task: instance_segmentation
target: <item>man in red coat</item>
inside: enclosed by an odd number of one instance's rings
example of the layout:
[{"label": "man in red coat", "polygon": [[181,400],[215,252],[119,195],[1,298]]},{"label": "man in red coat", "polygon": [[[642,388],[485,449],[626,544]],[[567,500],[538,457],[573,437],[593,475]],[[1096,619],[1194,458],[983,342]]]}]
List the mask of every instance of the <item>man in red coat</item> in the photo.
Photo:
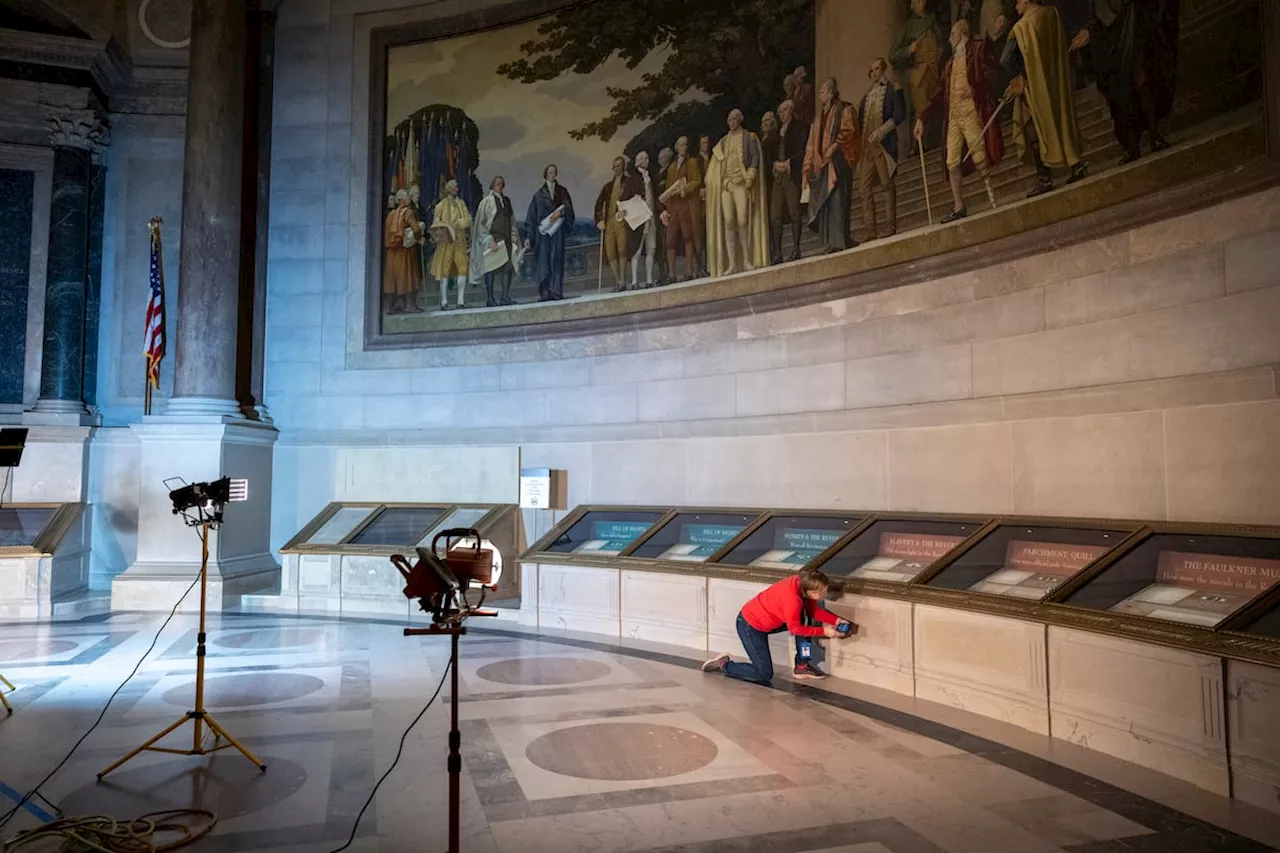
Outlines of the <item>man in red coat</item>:
[{"label": "man in red coat", "polygon": [[[842,638],[852,636],[853,624],[840,619],[825,609],[816,606],[816,602],[826,598],[830,580],[821,572],[814,570],[786,578],[765,589],[743,607],[737,619],[737,632],[750,659],[749,663],[733,662],[729,654],[720,654],[701,665],[704,672],[719,672],[729,677],[764,685],[770,684],[774,672],[768,635],[788,630],[797,637],[797,655],[794,675],[798,678],[822,678],[826,675],[804,656],[803,649],[812,637]],[[805,616],[824,625],[805,624]]]},{"label": "man in red coat", "polygon": [[[1000,162],[1004,151],[1001,130],[998,120],[986,125],[996,108],[990,94],[989,82],[1000,70],[991,45],[984,39],[971,37],[968,19],[961,18],[954,23],[950,32],[953,55],[944,68],[941,86],[917,119],[914,130],[917,141],[921,137],[928,115],[940,106],[944,112],[944,136],[946,140],[946,167],[954,202],[953,211],[940,221],[947,223],[966,217],[967,209],[962,191],[962,178],[976,167],[982,177],[992,208],[997,204],[989,177],[990,169]],[[952,73],[958,67],[965,71],[961,74]]]}]

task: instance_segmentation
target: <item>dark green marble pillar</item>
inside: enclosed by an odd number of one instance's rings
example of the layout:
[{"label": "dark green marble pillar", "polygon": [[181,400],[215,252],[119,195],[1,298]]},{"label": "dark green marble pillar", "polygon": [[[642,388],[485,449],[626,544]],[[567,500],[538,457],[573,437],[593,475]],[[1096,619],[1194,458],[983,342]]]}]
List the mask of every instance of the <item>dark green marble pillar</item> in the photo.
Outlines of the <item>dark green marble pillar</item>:
[{"label": "dark green marble pillar", "polygon": [[91,166],[89,206],[88,247],[86,279],[83,360],[83,388],[82,399],[92,412],[96,409],[97,399],[98,357],[98,342],[101,306],[102,255],[106,186],[106,166],[99,162],[101,156],[95,152]]},{"label": "dark green marble pillar", "polygon": [[19,405],[23,403],[27,334],[27,314],[34,192],[34,172],[23,170],[0,169],[0,404]]},{"label": "dark green marble pillar", "polygon": [[53,168],[44,321],[44,338],[38,411],[83,413],[83,383],[86,293],[89,244],[89,208],[90,154],[89,149],[64,145],[55,147]]}]

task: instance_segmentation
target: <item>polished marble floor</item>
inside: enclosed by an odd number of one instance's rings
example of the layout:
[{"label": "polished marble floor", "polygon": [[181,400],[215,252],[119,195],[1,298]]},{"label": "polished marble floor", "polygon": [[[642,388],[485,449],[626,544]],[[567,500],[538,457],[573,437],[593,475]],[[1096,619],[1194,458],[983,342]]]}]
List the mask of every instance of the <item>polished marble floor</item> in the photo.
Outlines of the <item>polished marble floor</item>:
[{"label": "polished marble floor", "polygon": [[[459,701],[463,743],[462,850],[507,853],[614,851],[893,853],[1109,853],[1113,851],[1268,851],[1280,847],[1280,817],[1207,794],[1168,777],[957,711],[853,685],[825,682],[820,689],[783,680],[772,690],[699,673],[696,659],[676,648],[476,624],[462,642]],[[186,849],[194,851],[328,851],[344,844],[357,813],[396,753],[400,735],[444,676],[449,646],[444,638],[403,637],[397,625],[226,614],[210,627],[206,703],[218,721],[269,765],[265,775],[231,749],[206,759],[147,753],[96,783],[95,773],[181,716],[191,703],[196,635],[192,621],[175,619],[92,734],[32,804],[0,832],[6,838],[57,806],[68,814],[109,814],[121,819],[163,808],[204,806],[220,816],[213,833]],[[102,704],[146,652],[162,620],[149,615],[119,614],[56,625],[0,625],[0,672],[16,685],[13,716],[0,720],[0,815],[14,805],[10,795],[39,781],[97,718]],[[399,766],[383,785],[349,850],[365,852],[445,850],[448,687],[407,739]],[[190,746],[191,727],[173,734],[173,746]]]}]

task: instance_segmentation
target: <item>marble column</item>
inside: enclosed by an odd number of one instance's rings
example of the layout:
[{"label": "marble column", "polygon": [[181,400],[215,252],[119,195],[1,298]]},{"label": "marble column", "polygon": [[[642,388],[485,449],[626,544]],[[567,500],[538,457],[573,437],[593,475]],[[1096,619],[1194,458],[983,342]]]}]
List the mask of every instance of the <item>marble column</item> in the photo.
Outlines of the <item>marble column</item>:
[{"label": "marble column", "polygon": [[100,139],[98,144],[91,152],[91,168],[89,190],[89,223],[85,305],[83,368],[83,389],[82,398],[90,414],[97,417],[98,345],[100,322],[103,237],[104,227],[106,184],[106,139]]},{"label": "marble column", "polygon": [[104,127],[93,110],[56,110],[48,114],[54,153],[42,362],[39,399],[34,410],[37,415],[59,415],[77,418],[89,416],[83,401],[83,381],[87,278],[88,274],[91,150],[103,136]]},{"label": "marble column", "polygon": [[23,408],[25,376],[31,250],[33,234],[33,215],[35,196],[35,172],[0,167],[0,413],[20,413]]},{"label": "marble column", "polygon": [[[248,500],[227,505],[223,523],[211,540],[209,562],[209,607],[215,611],[235,606],[243,595],[277,588],[281,570],[270,549],[273,449],[278,432],[266,421],[244,417],[237,393],[242,255],[254,249],[243,233],[258,220],[243,203],[246,187],[245,164],[246,56],[248,50],[246,0],[193,0],[189,68],[173,394],[163,412],[130,426],[139,443],[139,503],[135,562],[111,581],[111,609],[169,611],[200,570],[200,550],[190,530],[172,513],[165,478],[179,476],[191,484],[227,476],[249,480]],[[189,609],[199,604],[190,597],[184,606]]]},{"label": "marble column", "polygon": [[245,96],[246,0],[193,0],[185,139],[182,224],[176,332],[174,392],[164,412],[169,416],[238,420],[243,417],[236,396],[237,327],[241,250],[241,206]]}]

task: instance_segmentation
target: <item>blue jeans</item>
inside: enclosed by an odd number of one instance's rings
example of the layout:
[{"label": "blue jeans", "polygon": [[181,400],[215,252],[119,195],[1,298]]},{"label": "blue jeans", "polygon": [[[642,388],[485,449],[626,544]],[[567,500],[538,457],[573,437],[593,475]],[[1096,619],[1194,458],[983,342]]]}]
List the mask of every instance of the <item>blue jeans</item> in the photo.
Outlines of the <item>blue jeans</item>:
[{"label": "blue jeans", "polygon": [[[779,633],[787,629],[783,626],[773,632],[766,633],[754,628],[740,613],[736,621],[736,626],[739,637],[750,659],[750,663],[728,662],[723,669],[724,674],[729,677],[764,685],[770,684],[773,674],[773,663],[768,637],[773,633]],[[811,642],[812,638],[795,636],[796,651],[795,664],[798,666],[810,659],[802,656],[802,648]],[[806,617],[802,621],[806,624],[817,622]]]},{"label": "blue jeans", "polygon": [[[750,663],[728,662],[723,669],[724,674],[729,677],[764,685],[770,684],[773,674],[773,665],[769,639],[770,634],[785,631],[785,626],[768,633],[760,631],[749,624],[740,612],[736,621],[736,626],[739,637],[750,659]],[[809,639],[796,636],[796,665],[801,663],[801,646]]]}]

